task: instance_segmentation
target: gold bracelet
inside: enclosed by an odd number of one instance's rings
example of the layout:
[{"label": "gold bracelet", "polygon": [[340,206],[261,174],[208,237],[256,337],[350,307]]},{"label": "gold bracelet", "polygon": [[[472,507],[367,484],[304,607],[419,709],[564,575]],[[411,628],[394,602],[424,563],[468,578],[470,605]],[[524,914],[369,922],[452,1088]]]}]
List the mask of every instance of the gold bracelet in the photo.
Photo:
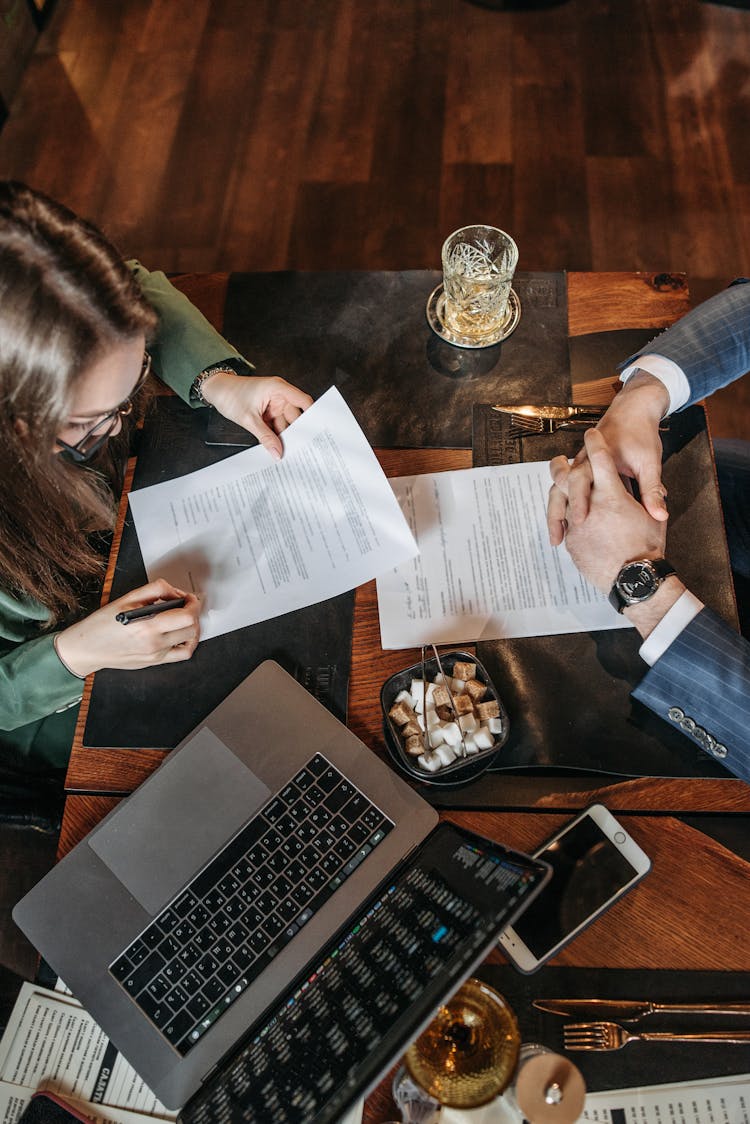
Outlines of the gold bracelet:
[{"label": "gold bracelet", "polygon": [[80,680],[87,678],[80,675],[71,668],[62,657],[59,652],[57,640],[58,641],[59,632],[53,635],[53,646],[58,659],[67,672]]}]

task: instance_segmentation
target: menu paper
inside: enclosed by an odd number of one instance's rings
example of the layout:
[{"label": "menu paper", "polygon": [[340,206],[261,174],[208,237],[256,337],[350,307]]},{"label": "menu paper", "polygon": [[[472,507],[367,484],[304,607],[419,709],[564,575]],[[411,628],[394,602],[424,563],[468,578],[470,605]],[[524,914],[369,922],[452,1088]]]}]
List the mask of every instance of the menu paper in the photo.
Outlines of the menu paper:
[{"label": "menu paper", "polygon": [[[108,1107],[104,1109],[100,1107],[68,1097],[64,1098],[94,1124],[148,1124],[153,1124],[153,1118],[138,1112]],[[14,1124],[22,1118],[23,1113],[37,1090],[13,1085],[0,1081],[0,1124]]]},{"label": "menu paper", "polygon": [[382,647],[388,650],[432,643],[440,644],[629,627],[629,623],[610,605],[606,597],[579,574],[565,548],[550,546],[545,511],[550,480],[547,462],[533,462],[402,477],[390,480],[398,502],[419,547],[419,553],[376,578]]},{"label": "menu paper", "polygon": [[[53,991],[24,982],[0,1044],[0,1124],[16,1124],[37,1089],[53,1092],[74,1104],[96,1124],[153,1124],[157,1121],[174,1121],[178,1115],[161,1104],[60,980]],[[361,1124],[364,1102],[359,1100],[338,1124]]]},{"label": "menu paper", "polygon": [[[0,1044],[0,1106],[11,1106],[29,1098],[33,1091],[43,1088],[75,1101],[95,1104],[103,1122],[111,1120],[116,1124],[130,1124],[143,1119],[175,1120],[177,1115],[162,1105],[87,1012],[69,995],[24,983]],[[11,1107],[5,1107],[6,1115],[0,1115],[0,1124],[17,1119]],[[111,1109],[127,1110],[128,1114],[122,1117],[107,1112]]]},{"label": "menu paper", "polygon": [[[698,1079],[694,1081],[587,1093],[584,1109],[578,1120],[594,1124],[750,1124],[750,1074],[739,1074],[720,1078]],[[506,1094],[482,1108],[469,1111],[444,1107],[440,1116],[440,1124],[520,1124],[520,1117]]]},{"label": "menu paper", "polygon": [[149,579],[165,578],[178,588],[198,594],[202,600],[201,639],[207,639],[323,601],[354,588],[415,554],[418,548],[371,447],[337,388],[329,389],[283,433],[284,458],[275,462],[260,445],[180,478],[130,492],[130,506]]},{"label": "menu paper", "polygon": [[750,1073],[726,1077],[594,1093],[587,1094],[583,1115],[579,1119],[596,1124],[750,1124]]}]

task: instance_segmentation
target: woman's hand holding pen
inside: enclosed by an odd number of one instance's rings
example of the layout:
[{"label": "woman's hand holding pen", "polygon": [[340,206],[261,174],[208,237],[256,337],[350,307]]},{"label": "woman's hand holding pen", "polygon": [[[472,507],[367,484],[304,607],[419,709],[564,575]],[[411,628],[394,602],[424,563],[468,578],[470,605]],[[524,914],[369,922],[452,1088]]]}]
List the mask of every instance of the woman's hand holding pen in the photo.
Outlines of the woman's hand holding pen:
[{"label": "woman's hand holding pen", "polygon": [[309,395],[279,377],[242,376],[223,371],[218,371],[203,382],[202,391],[205,401],[216,408],[223,416],[235,422],[252,433],[275,459],[280,459],[284,450],[279,435],[314,401]]},{"label": "woman's hand holding pen", "polygon": [[[104,667],[130,670],[190,659],[197,645],[200,635],[199,616],[200,604],[196,596],[177,589],[164,579],[158,579],[113,601],[56,635],[55,646],[60,660],[74,674],[83,677]],[[118,614],[151,605],[158,609],[158,602],[184,597],[184,606],[137,619],[132,619],[125,625],[116,619]]]}]

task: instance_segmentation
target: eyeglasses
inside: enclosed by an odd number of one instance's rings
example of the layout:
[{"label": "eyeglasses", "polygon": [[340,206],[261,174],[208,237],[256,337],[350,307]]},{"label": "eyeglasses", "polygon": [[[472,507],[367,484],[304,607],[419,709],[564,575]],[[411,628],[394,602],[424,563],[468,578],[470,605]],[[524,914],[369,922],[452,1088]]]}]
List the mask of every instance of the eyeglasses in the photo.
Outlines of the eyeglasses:
[{"label": "eyeglasses", "polygon": [[101,448],[110,436],[119,419],[132,413],[135,398],[150,374],[152,361],[150,353],[145,350],[141,371],[135,387],[127,399],[112,411],[101,418],[72,446],[58,437],[56,441],[62,453],[77,464],[85,463],[91,460]]}]

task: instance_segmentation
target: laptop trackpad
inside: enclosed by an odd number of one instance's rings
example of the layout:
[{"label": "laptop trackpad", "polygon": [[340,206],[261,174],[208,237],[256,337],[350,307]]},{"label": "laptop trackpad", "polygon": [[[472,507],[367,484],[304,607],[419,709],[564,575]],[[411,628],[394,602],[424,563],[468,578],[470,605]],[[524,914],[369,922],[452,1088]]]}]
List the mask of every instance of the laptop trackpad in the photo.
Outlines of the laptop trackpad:
[{"label": "laptop trackpad", "polygon": [[184,747],[129,798],[125,806],[88,837],[92,849],[144,908],[155,915],[172,897],[270,796],[270,789],[254,774],[205,726]]}]

